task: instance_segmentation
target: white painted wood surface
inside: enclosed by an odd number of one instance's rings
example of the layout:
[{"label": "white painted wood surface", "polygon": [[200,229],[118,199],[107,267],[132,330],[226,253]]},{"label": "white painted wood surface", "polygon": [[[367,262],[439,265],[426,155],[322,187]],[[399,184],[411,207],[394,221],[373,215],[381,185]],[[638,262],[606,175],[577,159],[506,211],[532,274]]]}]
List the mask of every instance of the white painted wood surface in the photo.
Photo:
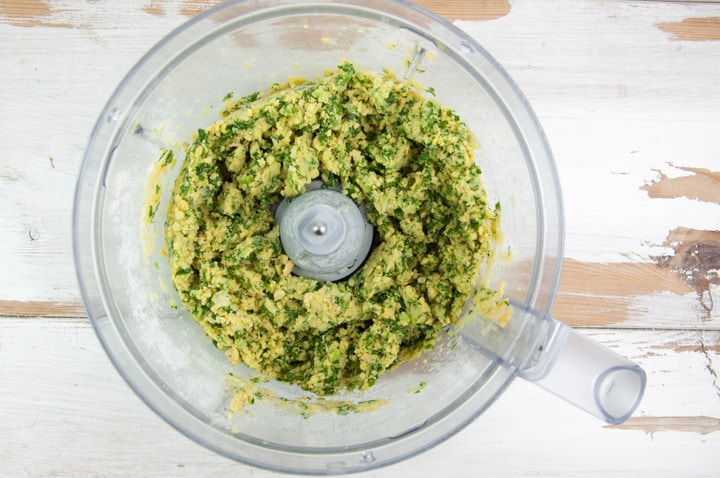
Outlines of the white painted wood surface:
[{"label": "white painted wood surface", "polygon": [[[555,315],[643,365],[649,376],[647,395],[633,418],[619,427],[604,426],[528,383],[518,382],[481,418],[447,442],[409,461],[360,476],[703,476],[719,476],[720,429],[720,277],[720,5],[713,3],[526,1],[443,2],[426,0],[422,3],[453,20],[486,47],[515,78],[540,117],[556,155],[567,211],[567,258]],[[19,2],[0,0],[0,260],[0,476],[278,476],[222,458],[188,440],[153,414],[120,379],[101,348],[81,305],[72,262],[71,221],[73,191],[84,145],[103,104],[127,70],[155,41],[211,2],[149,1],[126,2],[44,1]]]}]

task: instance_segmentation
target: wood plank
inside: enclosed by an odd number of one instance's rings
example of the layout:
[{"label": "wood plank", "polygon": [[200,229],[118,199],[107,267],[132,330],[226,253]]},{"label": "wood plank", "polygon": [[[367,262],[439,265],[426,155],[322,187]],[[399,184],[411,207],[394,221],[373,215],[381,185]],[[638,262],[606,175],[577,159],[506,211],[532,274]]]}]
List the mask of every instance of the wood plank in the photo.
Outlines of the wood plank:
[{"label": "wood plank", "polygon": [[[12,25],[28,27],[43,26],[68,28],[73,27],[72,23],[58,20],[54,18],[68,13],[68,8],[57,7],[43,0],[6,0],[0,4],[0,18]],[[416,3],[443,16],[449,20],[493,20],[508,15],[512,9],[509,0],[452,0],[448,1],[434,0],[416,0]],[[687,18],[677,22],[663,22],[658,24],[658,28],[673,34],[676,40],[704,41],[720,39],[719,33],[720,17],[702,17],[700,18]],[[196,15],[220,3],[222,0],[151,0],[142,5],[142,11],[157,16],[162,16],[175,12],[187,17]],[[80,13],[78,8],[74,13]]]},{"label": "wood plank", "polygon": [[[720,85],[708,66],[717,56],[718,42],[692,42],[693,47],[680,50],[656,24],[659,20],[681,21],[693,12],[711,15],[720,7],[656,4],[588,4],[580,11],[571,3],[540,4],[515,1],[509,14],[497,21],[456,22],[488,48],[501,61],[520,84],[540,116],[556,155],[566,206],[568,264],[556,308],[558,317],[575,325],[625,324],[629,326],[688,327],[717,326],[718,312],[707,305],[720,299],[709,265],[705,263],[707,286],[700,292],[682,284],[680,271],[655,269],[652,263],[667,262],[693,246],[688,239],[676,251],[670,245],[678,228],[711,232],[717,228],[716,176],[720,121]],[[135,60],[156,40],[187,17],[180,9],[200,7],[202,3],[152,2],[142,4],[159,10],[153,14],[130,4],[72,4],[5,2],[0,13],[0,41],[14,54],[6,69],[0,104],[14,119],[0,133],[6,151],[0,162],[0,191],[5,205],[0,212],[4,267],[0,271],[0,301],[18,304],[0,307],[0,314],[45,315],[34,305],[20,311],[20,304],[71,304],[80,310],[71,251],[71,200],[86,138],[105,99]],[[80,59],[68,70],[64,57],[54,54],[53,45],[59,42]],[[15,25],[24,18],[39,22],[72,23],[72,28]],[[643,273],[646,268],[661,289],[647,294]],[[559,33],[554,25],[541,19],[555,15],[560,24],[573,26]],[[44,136],[38,138],[32,125],[40,117],[45,118]],[[592,289],[603,284],[626,288],[609,294]],[[585,31],[603,32],[588,43]],[[440,11],[442,1],[425,4]]]},{"label": "wood plank", "polygon": [[[720,441],[720,403],[716,381],[707,368],[718,367],[720,338],[719,332],[651,331],[585,330],[586,334],[639,362],[649,376],[646,395],[634,418],[619,427],[607,426],[571,406],[566,406],[533,384],[517,380],[487,413],[449,441],[409,461],[372,473],[372,477],[414,476],[435,477],[450,471],[461,476],[475,476],[478,469],[490,476],[513,476],[562,475],[604,476],[634,472],[646,476],[711,476],[716,470],[716,454]],[[85,475],[122,476],[157,473],[166,476],[193,476],[211,474],[251,474],[258,477],[281,476],[237,464],[197,446],[154,415],[133,393],[113,369],[88,321],[37,318],[0,319],[0,416],[0,461],[7,476]],[[613,460],[597,459],[598,448]],[[704,351],[697,347],[701,342],[710,346]]]},{"label": "wood plank", "polygon": [[[7,0],[0,3],[0,19],[12,25],[26,27],[35,27],[39,26],[50,27],[74,28],[73,18],[77,18],[82,12],[81,8],[69,8],[39,0]],[[416,3],[443,16],[451,21],[459,19],[474,20],[490,20],[500,18],[510,13],[511,6],[509,0],[452,0],[448,1],[432,0],[418,0]],[[143,12],[156,16],[179,14],[186,17],[191,17],[221,3],[221,0],[183,0],[179,1],[155,0],[149,0],[140,8]]]}]

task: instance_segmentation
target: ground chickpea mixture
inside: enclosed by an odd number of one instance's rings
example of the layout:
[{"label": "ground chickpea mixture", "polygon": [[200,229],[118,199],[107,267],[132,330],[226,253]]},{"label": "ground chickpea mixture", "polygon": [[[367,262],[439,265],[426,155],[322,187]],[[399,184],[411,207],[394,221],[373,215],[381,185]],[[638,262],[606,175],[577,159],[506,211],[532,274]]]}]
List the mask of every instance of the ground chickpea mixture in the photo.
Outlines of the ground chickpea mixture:
[{"label": "ground chickpea mixture", "polygon": [[[322,79],[271,86],[269,91],[234,100],[228,95],[223,118],[198,134],[190,146],[171,198],[166,226],[166,243],[173,282],[183,302],[214,343],[234,364],[240,362],[272,378],[295,384],[319,395],[330,395],[342,389],[364,389],[372,385],[385,370],[432,346],[440,332],[456,322],[471,296],[486,309],[502,302],[499,292],[483,287],[473,290],[478,274],[490,258],[498,231],[499,205],[487,205],[479,168],[473,160],[473,135],[458,116],[412,84],[399,80],[388,70],[383,75],[356,70],[352,63],[344,62]],[[331,284],[291,274],[294,266],[283,251],[272,208],[283,199],[301,195],[312,180],[320,180],[328,187],[338,187],[359,205],[363,204],[376,231],[375,245],[364,265],[351,278]]]}]

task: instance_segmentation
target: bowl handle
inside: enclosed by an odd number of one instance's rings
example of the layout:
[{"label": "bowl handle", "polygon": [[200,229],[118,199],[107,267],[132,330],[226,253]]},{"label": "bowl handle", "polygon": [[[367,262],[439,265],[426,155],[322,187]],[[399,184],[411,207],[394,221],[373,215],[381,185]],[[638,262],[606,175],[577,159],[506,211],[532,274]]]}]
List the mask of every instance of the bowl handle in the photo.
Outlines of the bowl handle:
[{"label": "bowl handle", "polygon": [[575,331],[570,327],[550,317],[546,317],[549,323],[546,339],[537,349],[536,353],[527,365],[520,370],[519,376],[532,382],[610,424],[620,424],[630,417],[639,404],[643,395],[646,383],[646,374],[638,365],[595,341]]}]

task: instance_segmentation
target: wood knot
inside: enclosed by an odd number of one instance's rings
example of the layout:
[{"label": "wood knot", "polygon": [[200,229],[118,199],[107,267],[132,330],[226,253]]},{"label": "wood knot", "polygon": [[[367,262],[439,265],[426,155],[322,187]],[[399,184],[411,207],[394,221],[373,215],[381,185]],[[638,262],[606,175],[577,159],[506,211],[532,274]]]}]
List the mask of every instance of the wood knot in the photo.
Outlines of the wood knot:
[{"label": "wood knot", "polygon": [[657,258],[659,265],[668,267],[681,277],[684,281],[696,291],[701,305],[708,313],[712,311],[714,306],[713,291],[713,286],[720,286],[720,231],[704,231],[686,228],[678,228],[669,232],[666,244],[675,250],[674,256]]},{"label": "wood knot", "polygon": [[693,244],[686,250],[682,260],[685,277],[686,282],[694,288],[698,294],[701,304],[706,311],[710,312],[713,308],[713,298],[711,292],[711,284],[720,284],[720,244],[716,243],[706,243],[702,242]]}]

